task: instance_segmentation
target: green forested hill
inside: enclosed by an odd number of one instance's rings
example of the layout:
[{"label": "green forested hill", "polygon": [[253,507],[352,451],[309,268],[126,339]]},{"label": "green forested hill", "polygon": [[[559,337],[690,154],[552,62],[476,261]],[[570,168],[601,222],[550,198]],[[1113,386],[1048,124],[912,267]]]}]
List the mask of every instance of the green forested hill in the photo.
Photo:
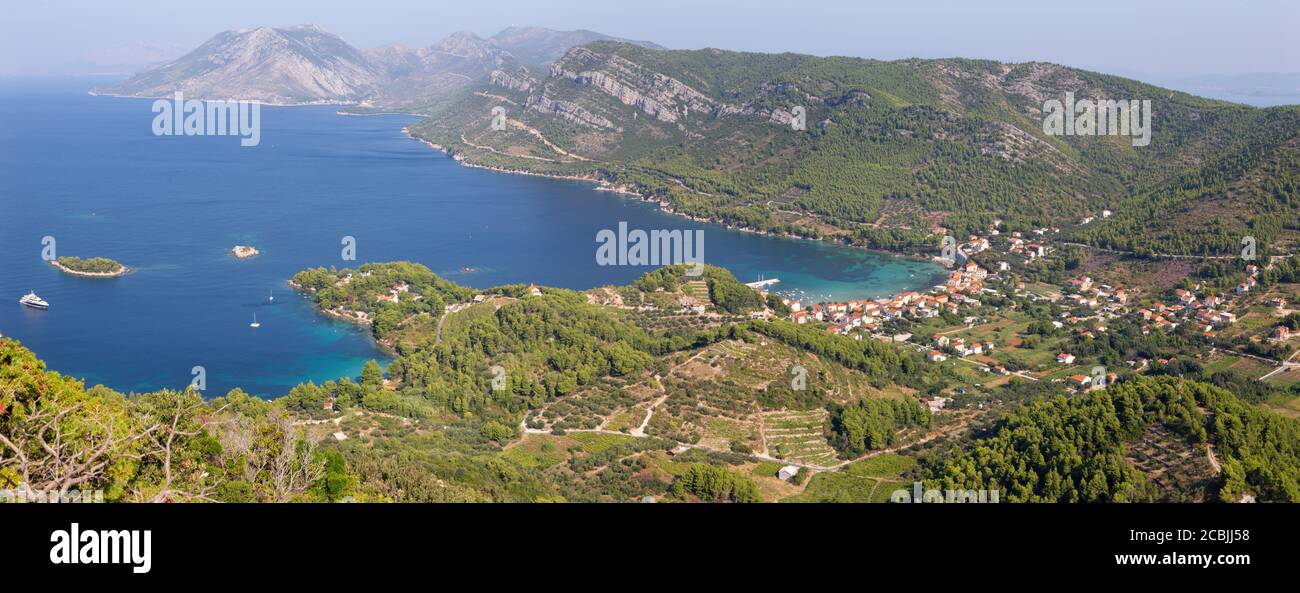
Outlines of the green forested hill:
[{"label": "green forested hill", "polygon": [[[1277,240],[1298,213],[1296,144],[1300,129],[1300,108],[1260,109],[1205,99],[1121,78],[1044,63],[1007,64],[963,59],[880,61],[837,57],[731,52],[718,50],[662,51],[613,42],[598,42],[572,49],[546,73],[508,65],[458,100],[429,110],[436,115],[412,128],[413,133],[445,147],[471,163],[559,174],[582,174],[636,187],[680,211],[756,228],[815,236],[856,233],[861,240],[876,226],[922,231],[939,222],[960,232],[984,228],[996,217],[1018,228],[1055,224],[1091,244],[1125,250],[1162,253],[1232,253],[1242,235],[1254,235],[1262,245]],[[1063,98],[1068,91],[1080,98],[1152,100],[1151,144],[1137,147],[1125,136],[1049,136],[1043,133],[1043,101]],[[1072,224],[1106,207],[1117,215],[1078,230]],[[794,131],[789,124],[795,105],[806,108],[807,131]],[[491,130],[492,107],[506,108],[507,129]]]},{"label": "green forested hill", "polygon": [[[342,270],[308,269],[293,278],[321,309],[365,321],[398,351],[385,373],[374,361],[367,363],[359,378],[301,384],[271,402],[238,391],[206,400],[194,389],[127,395],[58,375],[16,341],[0,338],[0,491],[26,486],[48,493],[102,490],[107,501],[189,501],[264,502],[360,500],[373,501],[471,501],[634,500],[644,494],[690,500],[755,500],[751,480],[724,468],[753,462],[746,454],[714,448],[668,457],[679,445],[701,441],[689,428],[742,419],[778,390],[763,388],[773,378],[784,378],[786,355],[810,366],[810,390],[800,395],[813,419],[811,438],[823,438],[821,416],[836,385],[890,385],[894,380],[923,381],[918,359],[876,342],[860,342],[783,322],[750,321],[745,315],[722,315],[709,322],[668,309],[651,312],[594,304],[582,293],[546,287],[538,296],[517,285],[474,291],[436,276],[422,265],[401,261]],[[930,422],[917,401],[894,399],[888,405],[851,404],[835,410],[846,451],[877,449],[899,437],[890,428]],[[684,277],[684,267],[663,268],[639,280],[647,299],[670,304],[695,282],[705,286],[695,293],[718,312],[745,311],[755,304],[736,297],[741,286],[728,271],[709,266],[699,281]],[[761,356],[763,369],[745,371],[736,379],[751,380],[758,371],[770,377],[753,385],[711,379],[715,363],[692,362],[710,353]],[[645,412],[662,393],[660,420],[634,431],[635,424],[582,426],[591,417],[611,422],[635,409]],[[705,486],[721,475],[743,492],[723,496]],[[680,470],[704,481],[678,480]],[[833,460],[834,450],[825,442],[820,446]],[[631,286],[621,288],[626,295],[641,294]]]},{"label": "green forested hill", "polygon": [[948,461],[939,472],[945,488],[1000,490],[1011,502],[1129,502],[1154,500],[1157,494],[1152,484],[1125,456],[1152,426],[1162,426],[1199,449],[1203,456],[1206,445],[1214,447],[1223,469],[1213,479],[1220,501],[1235,501],[1248,494],[1264,501],[1300,502],[1300,422],[1245,403],[1228,391],[1209,384],[1166,377],[1140,377],[1085,396],[1034,402],[1002,417],[989,436],[978,441],[968,450]]},{"label": "green forested hill", "polygon": [[[798,493],[797,484],[775,477],[784,464],[799,464],[818,475],[809,491],[836,500],[880,500],[905,480],[930,480],[947,488],[998,489],[1003,501],[1237,500],[1248,494],[1262,501],[1297,500],[1300,423],[1255,404],[1262,390],[1226,382],[1240,397],[1212,384],[1167,377],[1132,376],[1101,391],[1071,395],[1050,381],[999,387],[992,398],[957,401],[937,414],[921,402],[972,380],[962,370],[927,362],[908,346],[829,334],[817,327],[732,313],[731,273],[710,267],[702,280],[685,279],[679,267],[648,273],[631,286],[574,291],[506,286],[474,291],[439,278],[419,264],[401,262],[341,270],[307,269],[294,279],[323,308],[366,313],[370,326],[392,343],[397,354],[385,372],[373,360],[353,379],[301,384],[271,402],[238,391],[206,400],[195,390],[124,394],[49,372],[37,356],[10,339],[0,339],[0,491],[26,484],[45,492],[95,491],[109,501],[631,501],[647,496],[668,500],[779,500]],[[917,471],[857,474],[866,458],[889,448]],[[689,294],[708,304],[714,316],[682,312],[675,303]],[[1183,468],[1177,476],[1156,473],[1171,464]],[[404,285],[396,301],[376,298]]]}]

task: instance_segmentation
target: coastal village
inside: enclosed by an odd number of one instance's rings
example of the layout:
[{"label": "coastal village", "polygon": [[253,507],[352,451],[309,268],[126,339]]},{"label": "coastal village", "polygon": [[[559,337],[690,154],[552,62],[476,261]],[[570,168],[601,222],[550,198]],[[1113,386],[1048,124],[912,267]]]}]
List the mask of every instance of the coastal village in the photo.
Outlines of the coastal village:
[{"label": "coastal village", "polygon": [[[828,333],[856,340],[877,340],[915,351],[929,363],[950,368],[957,385],[940,396],[918,397],[935,412],[961,396],[998,397],[996,388],[1012,380],[1052,382],[1074,393],[1105,387],[1122,376],[1188,362],[1216,369],[1231,369],[1281,388],[1300,382],[1293,310],[1287,306],[1296,300],[1296,284],[1263,287],[1259,277],[1269,263],[1235,260],[1243,280],[1230,288],[1187,280],[1168,290],[1100,281],[1084,268],[1055,274],[1049,282],[1037,269],[1054,265],[1064,244],[1054,240],[1058,227],[1004,232],[1000,220],[988,229],[957,244],[951,259],[936,259],[949,269],[940,283],[925,290],[906,291],[884,297],[830,302],[811,302],[770,292],[780,279],[762,279],[746,284],[771,304],[774,296],[785,308],[766,307],[748,314],[751,319],[785,318],[792,323],[819,327]],[[673,318],[707,324],[744,318],[723,313],[710,306],[709,288],[704,279],[686,280],[679,292],[643,294],[629,303],[617,289],[594,289],[587,293],[588,302],[643,312],[664,312]],[[1133,336],[1174,335],[1182,346],[1167,353],[1132,347]],[[373,298],[394,303],[422,298],[403,284]],[[337,309],[325,313],[364,323],[370,321],[365,312]],[[1114,332],[1124,333],[1127,346],[1111,347]],[[543,289],[529,284],[522,295],[539,297]],[[936,226],[931,232],[945,237],[948,230]],[[1115,347],[1123,351],[1123,360],[1116,360]]]},{"label": "coastal village", "polygon": [[[859,340],[874,339],[915,348],[931,363],[963,363],[983,374],[1060,382],[1073,392],[1101,388],[1124,372],[1143,372],[1155,365],[1178,364],[1177,356],[1149,358],[1136,354],[1125,360],[1123,369],[1104,369],[1095,358],[1073,351],[1073,345],[1101,339],[1118,324],[1133,324],[1143,336],[1156,332],[1195,332],[1214,344],[1216,338],[1232,338],[1279,348],[1285,353],[1279,360],[1213,346],[1194,356],[1199,364],[1245,368],[1258,377],[1283,388],[1300,381],[1300,364],[1294,342],[1296,330],[1284,321],[1295,311],[1287,307],[1295,298],[1285,287],[1269,291],[1261,290],[1259,275],[1267,264],[1237,260],[1245,279],[1231,289],[1215,290],[1201,283],[1165,291],[1121,286],[1100,282],[1084,271],[1061,283],[1025,282],[1018,273],[1052,256],[1057,227],[1003,233],[999,220],[984,234],[970,236],[956,248],[956,258],[942,262],[951,269],[943,283],[922,292],[908,291],[882,298],[813,303],[782,297],[792,323],[824,325],[825,331]],[[1057,312],[1050,322],[1054,339],[1027,339],[1033,322],[1025,316],[1023,303],[1045,304]],[[1083,225],[1112,214],[1105,209],[1095,217],[1086,217],[1078,223]],[[974,387],[994,384],[976,375],[971,378]],[[1244,317],[1249,317],[1248,329],[1234,331]],[[937,226],[930,231],[941,236],[948,231]],[[943,405],[927,401],[934,410]]]},{"label": "coastal village", "polygon": [[[781,319],[848,340],[881,342],[911,353],[945,379],[933,389],[862,382],[760,335],[754,343],[723,341],[690,356],[678,356],[665,372],[626,390],[634,404],[607,410],[603,398],[590,393],[535,411],[525,420],[522,431],[533,439],[547,439],[558,429],[570,434],[679,435],[682,439],[670,457],[697,450],[720,452],[739,450],[761,459],[776,488],[793,493],[800,473],[833,473],[846,465],[819,438],[827,420],[826,411],[776,407],[751,414],[728,415],[711,382],[719,377],[743,377],[764,389],[786,369],[802,368],[827,392],[884,399],[911,398],[934,414],[935,429],[910,433],[906,440],[919,448],[1030,397],[1079,396],[1140,374],[1184,374],[1199,366],[1207,375],[1227,370],[1250,382],[1262,381],[1282,392],[1300,380],[1292,309],[1300,284],[1268,278],[1272,261],[1222,260],[1227,274],[1214,278],[1186,272],[1164,286],[1138,274],[1112,274],[1108,266],[1088,265],[1079,248],[1058,238],[1069,233],[1057,228],[1007,230],[998,223],[955,244],[954,258],[937,260],[947,268],[934,285],[880,297],[842,300],[812,299],[782,288],[778,278],[747,279],[746,285],[769,304],[748,318]],[[710,304],[710,287],[704,279],[688,279],[674,290],[605,287],[586,291],[588,303],[625,309],[639,321],[661,327],[711,327],[745,318]],[[1173,445],[1155,432],[1142,446],[1156,468]],[[1297,398],[1262,403],[1269,408],[1295,418]],[[1104,211],[1076,222],[1085,225],[1110,213]],[[950,231],[934,227],[935,244]],[[1196,271],[1201,261],[1182,268]],[[1184,459],[1205,459],[1188,452]]]}]

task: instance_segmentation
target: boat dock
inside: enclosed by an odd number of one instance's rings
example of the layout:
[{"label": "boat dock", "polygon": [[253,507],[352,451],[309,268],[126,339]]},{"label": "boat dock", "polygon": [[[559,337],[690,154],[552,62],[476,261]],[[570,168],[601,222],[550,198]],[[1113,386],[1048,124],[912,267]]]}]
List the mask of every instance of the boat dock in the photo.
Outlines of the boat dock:
[{"label": "boat dock", "polygon": [[780,278],[773,278],[771,279],[765,279],[753,282],[746,283],[746,286],[756,289],[764,288],[765,287],[776,284],[780,282]]}]

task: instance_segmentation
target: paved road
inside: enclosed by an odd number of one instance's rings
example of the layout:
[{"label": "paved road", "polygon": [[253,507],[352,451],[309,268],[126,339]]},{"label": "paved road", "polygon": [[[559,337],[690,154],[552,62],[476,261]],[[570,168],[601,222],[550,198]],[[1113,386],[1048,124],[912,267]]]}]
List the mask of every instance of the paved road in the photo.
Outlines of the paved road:
[{"label": "paved road", "polygon": [[[1105,248],[1095,246],[1081,243],[1067,242],[1062,242],[1059,244],[1085,248],[1100,252],[1156,258],[1208,260],[1228,260],[1241,259],[1240,255],[1202,256],[1198,255],[1153,253],[1143,254],[1139,254],[1135,252]],[[1283,254],[1271,256],[1270,261],[1291,258],[1292,254]]]}]

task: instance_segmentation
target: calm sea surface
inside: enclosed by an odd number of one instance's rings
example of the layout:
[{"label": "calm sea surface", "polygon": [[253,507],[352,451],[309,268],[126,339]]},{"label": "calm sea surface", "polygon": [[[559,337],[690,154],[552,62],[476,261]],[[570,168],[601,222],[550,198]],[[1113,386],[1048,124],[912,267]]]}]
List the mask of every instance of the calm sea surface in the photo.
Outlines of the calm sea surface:
[{"label": "calm sea surface", "polygon": [[[357,375],[367,358],[383,359],[366,330],[316,315],[307,300],[289,291],[285,281],[302,268],[400,260],[418,261],[455,282],[478,287],[525,282],[577,289],[629,282],[650,268],[597,266],[595,234],[625,220],[632,229],[704,229],[706,262],[730,268],[743,281],[779,277],[778,289],[834,298],[873,297],[936,284],[944,272],[936,265],[809,242],[757,236],[668,215],[645,203],[593,190],[589,184],[496,173],[464,167],[400,133],[415,118],[403,116],[339,117],[331,107],[262,108],[261,146],[243,148],[236,137],[154,137],[150,100],[87,96],[95,80],[0,80],[0,334],[19,339],[57,371],[128,392],[189,385],[193,366],[205,367],[209,396],[237,387],[265,396],[279,396],[299,382]],[[115,280],[62,275],[40,259],[44,236],[55,237],[58,255],[112,257],[136,270]],[[21,308],[17,300],[31,289],[52,304],[49,312]],[[255,244],[264,255],[240,262],[227,253],[234,244]],[[342,262],[340,240],[355,236],[357,262]],[[255,314],[262,327],[249,328]]]}]

